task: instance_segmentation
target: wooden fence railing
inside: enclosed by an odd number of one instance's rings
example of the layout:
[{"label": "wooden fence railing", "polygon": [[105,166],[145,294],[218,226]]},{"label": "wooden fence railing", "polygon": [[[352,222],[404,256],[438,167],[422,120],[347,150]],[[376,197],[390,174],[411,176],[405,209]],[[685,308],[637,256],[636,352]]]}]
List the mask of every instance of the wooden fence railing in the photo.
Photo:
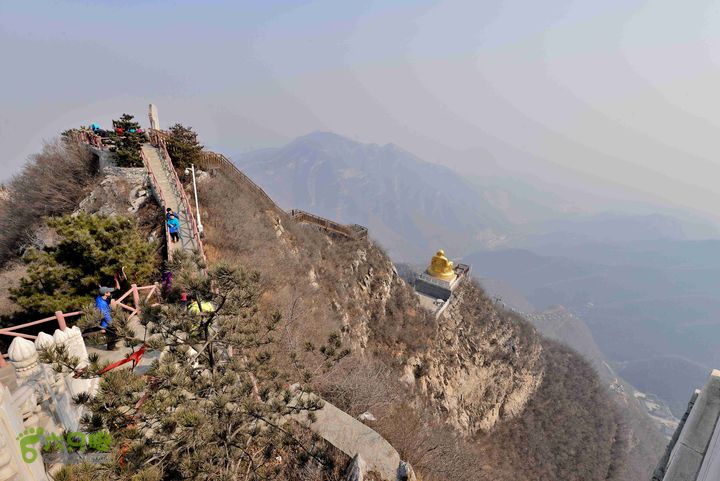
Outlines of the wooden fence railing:
[{"label": "wooden fence railing", "polygon": [[[276,209],[281,210],[269,195],[258,185],[239,169],[225,156],[215,152],[202,150],[198,166],[206,170],[217,169],[241,182],[254,191]],[[312,224],[322,228],[330,232],[354,239],[363,239],[368,237],[368,231],[366,227],[356,224],[341,224],[301,210],[291,210],[289,213],[295,220]],[[149,133],[151,142],[160,147],[167,153],[165,148],[166,140],[170,135],[166,132],[152,129]]]},{"label": "wooden fence railing", "polygon": [[248,186],[268,202],[275,208],[280,209],[269,195],[259,186],[240,170],[228,159],[224,155],[214,152],[204,150],[201,154],[201,158],[199,165],[206,170],[217,168],[234,177]]},{"label": "wooden fence railing", "polygon": [[295,221],[313,224],[323,229],[349,238],[358,239],[367,238],[367,228],[356,224],[347,225],[338,223],[314,214],[309,213],[305,211],[295,209],[288,212]]},{"label": "wooden fence railing", "polygon": [[[142,302],[148,302],[153,295],[159,294],[159,286],[157,283],[145,286],[139,286],[132,284],[130,289],[119,298],[112,301],[113,307],[123,309],[130,312],[128,319],[131,319],[140,313]],[[60,311],[56,311],[53,316],[30,322],[6,328],[0,329],[0,336],[19,337],[35,340],[37,336],[16,331],[33,326],[43,324],[51,324],[51,329],[59,328],[61,331],[67,328],[67,319],[82,315],[84,311],[77,311],[66,313]],[[3,353],[0,357],[0,367],[4,367],[6,364],[7,353]],[[133,306],[128,305],[123,301],[132,295]],[[141,294],[146,292],[145,297],[141,301]]]}]

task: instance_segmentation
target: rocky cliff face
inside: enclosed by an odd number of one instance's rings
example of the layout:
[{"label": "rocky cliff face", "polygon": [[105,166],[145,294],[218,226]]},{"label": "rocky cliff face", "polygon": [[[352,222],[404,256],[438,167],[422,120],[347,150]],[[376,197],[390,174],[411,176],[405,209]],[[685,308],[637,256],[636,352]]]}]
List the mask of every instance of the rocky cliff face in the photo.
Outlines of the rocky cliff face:
[{"label": "rocky cliff face", "polygon": [[520,330],[508,319],[504,319],[493,308],[490,301],[482,295],[476,286],[466,281],[457,290],[447,309],[440,318],[436,337],[425,352],[412,356],[405,365],[402,380],[428,400],[436,413],[465,435],[472,435],[480,431],[490,431],[499,421],[512,418],[520,413],[543,379],[542,350],[537,337],[531,330]]},{"label": "rocky cliff face", "polygon": [[80,204],[77,210],[89,213],[96,213],[104,215],[122,214],[120,215],[135,214],[152,197],[149,188],[146,169],[142,168],[114,168],[110,167],[105,169],[103,178]]},{"label": "rocky cliff face", "polygon": [[[341,323],[345,343],[351,347],[354,355],[363,356],[380,351],[401,363],[397,373],[400,381],[417,397],[416,402],[430,407],[443,422],[447,422],[463,435],[470,436],[480,431],[489,431],[501,420],[510,419],[519,414],[542,381],[543,371],[540,341],[533,330],[499,314],[479,288],[467,280],[459,287],[444,314],[436,321],[421,309],[411,289],[400,277],[389,258],[372,243],[358,245],[350,249],[344,262],[309,269],[307,281],[319,292],[334,292],[330,302]],[[327,283],[330,271],[337,269],[342,273],[337,280]],[[336,244],[348,241],[330,241],[339,252],[345,250]],[[413,332],[423,337],[415,340],[406,339]],[[278,227],[281,232],[284,237],[286,229]]]}]

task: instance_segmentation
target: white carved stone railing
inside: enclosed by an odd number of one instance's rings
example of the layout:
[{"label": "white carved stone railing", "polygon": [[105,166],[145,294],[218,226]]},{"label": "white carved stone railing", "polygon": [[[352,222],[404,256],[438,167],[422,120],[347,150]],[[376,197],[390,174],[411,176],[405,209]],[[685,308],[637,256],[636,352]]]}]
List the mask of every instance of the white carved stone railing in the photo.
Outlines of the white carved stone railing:
[{"label": "white carved stone railing", "polygon": [[23,385],[12,393],[12,403],[22,415],[23,422],[26,427],[34,427],[38,425],[39,418],[38,415],[40,413],[41,407],[38,402],[35,387],[28,385]]},{"label": "white carved stone railing", "polygon": [[[7,387],[0,385],[0,481],[48,481],[42,458],[39,454],[29,463],[27,459],[23,459],[20,447],[22,440],[18,437],[29,434],[33,436],[36,431],[30,432],[26,431],[23,423],[22,414],[15,404]],[[40,450],[39,442],[33,447]]]},{"label": "white carved stone railing", "polygon": [[54,340],[52,336],[44,332],[40,332],[37,337],[35,341],[35,346],[38,351],[43,350],[50,347],[54,344]]},{"label": "white carved stone railing", "polygon": [[86,367],[90,361],[82,333],[78,327],[57,329],[52,336],[43,332],[39,333],[34,343],[17,336],[11,344],[8,352],[10,361],[15,369],[20,388],[16,391],[16,405],[22,414],[28,426],[37,421],[38,404],[47,401],[50,410],[61,428],[70,431],[78,431],[83,409],[73,402],[73,397],[84,392],[94,394],[99,386],[99,379],[76,379],[72,373],[57,373],[49,366],[38,362],[38,350],[50,349],[56,346],[64,346],[69,356],[78,360],[75,369]]}]

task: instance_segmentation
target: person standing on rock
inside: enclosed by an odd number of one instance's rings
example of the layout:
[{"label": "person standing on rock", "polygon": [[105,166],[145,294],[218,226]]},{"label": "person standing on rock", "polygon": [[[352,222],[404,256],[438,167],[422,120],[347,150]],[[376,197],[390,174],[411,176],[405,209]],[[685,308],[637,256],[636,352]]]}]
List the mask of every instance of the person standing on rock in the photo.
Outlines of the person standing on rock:
[{"label": "person standing on rock", "polygon": [[175,214],[171,214],[167,222],[168,228],[171,238],[172,242],[177,243],[179,240],[180,222]]}]

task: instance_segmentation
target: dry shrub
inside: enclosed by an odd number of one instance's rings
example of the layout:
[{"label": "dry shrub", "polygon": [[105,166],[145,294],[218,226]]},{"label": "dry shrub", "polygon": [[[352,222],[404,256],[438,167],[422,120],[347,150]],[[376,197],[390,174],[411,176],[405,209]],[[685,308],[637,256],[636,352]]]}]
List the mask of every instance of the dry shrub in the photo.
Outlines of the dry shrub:
[{"label": "dry shrub", "polygon": [[354,357],[343,360],[326,376],[321,379],[317,388],[323,397],[340,409],[354,417],[367,411],[376,416],[377,422],[369,422],[369,426],[376,430],[395,447],[402,459],[410,462],[423,481],[437,481],[451,479],[486,479],[481,477],[473,478],[473,471],[477,471],[477,452],[469,445],[457,437],[451,427],[440,424],[431,413],[415,406],[409,406],[406,401],[412,396],[401,384],[392,369],[377,360]]},{"label": "dry shrub", "polygon": [[[346,478],[342,476],[350,461],[348,456],[316,435],[306,430],[299,429],[294,437],[298,444],[280,447],[276,454],[285,459],[285,462],[281,462],[282,469],[274,479],[283,480],[326,481],[342,481]],[[319,457],[315,459],[310,457],[306,458],[301,454],[308,451],[316,453]]]},{"label": "dry shrub", "polygon": [[[260,303],[260,307],[268,311],[275,309],[280,311],[290,323],[288,337],[292,337],[301,343],[307,340],[318,343],[324,341],[329,333],[343,329],[341,314],[348,313],[350,323],[367,315],[366,306],[358,304],[352,293],[360,278],[368,274],[370,268],[376,273],[384,273],[390,266],[376,248],[366,241],[330,237],[311,226],[297,223],[275,205],[235,179],[219,173],[199,185],[200,200],[205,220],[205,246],[211,263],[220,261],[240,265],[260,272],[263,291],[269,293]],[[354,275],[348,271],[359,250],[366,251],[367,262],[361,263]],[[372,293],[380,287],[374,284],[370,289]],[[384,310],[380,307],[377,312],[382,317]],[[339,312],[332,305],[341,305]]]},{"label": "dry shrub", "polygon": [[476,450],[465,441],[459,438],[452,428],[437,421],[430,412],[403,404],[397,404],[392,411],[379,420],[376,430],[395,447],[402,459],[408,461],[413,467],[418,477],[424,481],[464,480],[471,481],[488,481],[492,478],[482,476],[482,461]]},{"label": "dry shrub", "polygon": [[40,225],[44,216],[54,216],[69,213],[76,209],[80,201],[86,194],[96,175],[96,166],[91,153],[82,145],[71,142],[56,141],[44,145],[42,152],[31,156],[21,173],[12,178],[8,186],[8,199],[0,204],[0,266],[12,258],[26,245],[31,241],[33,231]]},{"label": "dry shrub", "polygon": [[9,298],[9,289],[18,285],[19,285],[20,280],[26,273],[27,269],[24,264],[11,262],[7,264],[3,269],[0,269],[0,318],[11,315],[22,309]]},{"label": "dry shrub", "polygon": [[345,358],[330,372],[318,382],[318,390],[324,398],[351,416],[356,417],[365,412],[369,412],[378,417],[383,416],[385,412],[402,399],[403,395],[397,379],[392,373],[389,368],[379,361],[357,357]]}]

